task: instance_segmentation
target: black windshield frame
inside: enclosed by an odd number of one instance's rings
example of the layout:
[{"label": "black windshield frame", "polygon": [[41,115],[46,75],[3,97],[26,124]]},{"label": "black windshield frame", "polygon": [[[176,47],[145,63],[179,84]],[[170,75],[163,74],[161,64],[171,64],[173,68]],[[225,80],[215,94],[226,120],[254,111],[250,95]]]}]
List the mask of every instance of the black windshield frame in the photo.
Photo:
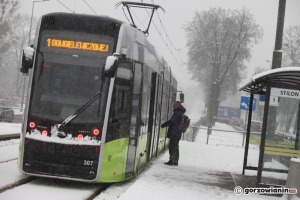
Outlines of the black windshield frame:
[{"label": "black windshield frame", "polygon": [[[43,31],[40,36],[40,41],[36,56],[36,61],[33,77],[31,95],[30,107],[29,111],[31,116],[37,118],[60,122],[77,110],[97,93],[100,92],[99,99],[94,102],[71,123],[81,124],[96,123],[103,122],[104,118],[108,92],[108,80],[102,76],[104,64],[107,56],[112,54],[112,49],[114,42],[114,37],[100,36],[95,34],[66,31]],[[46,39],[53,38],[64,40],[108,44],[110,48],[107,52],[101,52],[78,49],[64,48],[48,48]]]}]

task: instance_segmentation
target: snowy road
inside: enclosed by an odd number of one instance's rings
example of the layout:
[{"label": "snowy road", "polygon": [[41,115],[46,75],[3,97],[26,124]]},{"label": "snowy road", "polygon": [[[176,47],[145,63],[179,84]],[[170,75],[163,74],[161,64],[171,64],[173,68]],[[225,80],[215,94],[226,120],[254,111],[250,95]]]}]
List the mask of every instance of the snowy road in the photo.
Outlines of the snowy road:
[{"label": "snowy road", "polygon": [[39,199],[48,200],[53,199],[57,200],[61,199],[68,200],[68,199],[77,200],[87,199],[98,187],[97,185],[86,184],[82,183],[72,182],[68,182],[59,180],[49,179],[38,179],[31,182],[21,186],[12,189],[0,194],[0,199],[13,200],[19,199],[28,200],[41,200]]}]

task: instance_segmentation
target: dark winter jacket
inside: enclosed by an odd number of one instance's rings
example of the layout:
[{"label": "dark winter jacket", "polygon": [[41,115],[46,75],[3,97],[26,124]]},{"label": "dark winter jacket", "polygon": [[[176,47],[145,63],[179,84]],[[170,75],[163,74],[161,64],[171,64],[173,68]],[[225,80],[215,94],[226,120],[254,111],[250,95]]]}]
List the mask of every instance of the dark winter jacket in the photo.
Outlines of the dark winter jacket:
[{"label": "dark winter jacket", "polygon": [[170,128],[168,128],[167,137],[169,138],[176,137],[179,141],[181,138],[182,133],[178,128],[181,122],[183,113],[187,112],[186,111],[186,110],[182,105],[176,109],[173,110],[173,114],[170,120],[167,121],[160,126],[163,128],[167,126]]}]

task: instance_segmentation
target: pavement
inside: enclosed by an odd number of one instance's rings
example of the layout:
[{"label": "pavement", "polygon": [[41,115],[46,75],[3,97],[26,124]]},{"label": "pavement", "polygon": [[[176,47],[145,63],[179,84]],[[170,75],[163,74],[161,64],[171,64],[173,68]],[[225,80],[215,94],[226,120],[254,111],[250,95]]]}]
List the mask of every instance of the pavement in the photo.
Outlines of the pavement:
[{"label": "pavement", "polygon": [[[218,187],[226,190],[235,191],[236,186],[239,186],[243,188],[257,188],[256,181],[257,183],[256,176],[250,176],[238,174],[232,174],[229,172],[210,172],[212,173],[208,174],[210,177],[214,177],[214,178],[207,180],[203,180],[202,183],[203,184]],[[281,186],[284,186],[286,181],[284,180],[280,180],[271,178],[267,178],[263,177],[262,179],[262,183],[267,182],[265,183],[269,182],[276,183],[277,187],[281,188]],[[267,196],[281,197],[284,195],[280,194],[278,195],[269,195]],[[266,188],[269,188],[271,186],[265,185]],[[262,185],[258,187],[265,187]]]}]

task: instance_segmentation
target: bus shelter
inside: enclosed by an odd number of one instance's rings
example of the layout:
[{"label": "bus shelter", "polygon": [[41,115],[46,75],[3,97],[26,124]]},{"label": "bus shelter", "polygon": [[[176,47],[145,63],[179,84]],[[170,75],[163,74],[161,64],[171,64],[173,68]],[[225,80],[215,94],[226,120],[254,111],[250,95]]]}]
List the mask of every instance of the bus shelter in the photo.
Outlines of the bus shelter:
[{"label": "bus shelter", "polygon": [[[289,169],[290,159],[296,157],[296,158],[300,157],[300,138],[299,140],[300,132],[300,67],[287,67],[269,70],[253,76],[247,84],[240,88],[240,91],[244,91],[250,93],[250,97],[246,136],[243,169],[243,175],[245,174],[245,170],[257,170],[256,185],[259,186],[273,186],[284,185],[286,180]],[[261,134],[252,134],[251,129],[252,108],[253,104],[254,96],[264,96],[264,104]],[[256,166],[253,161],[253,157],[258,158]],[[260,152],[256,152],[258,148]]]}]

